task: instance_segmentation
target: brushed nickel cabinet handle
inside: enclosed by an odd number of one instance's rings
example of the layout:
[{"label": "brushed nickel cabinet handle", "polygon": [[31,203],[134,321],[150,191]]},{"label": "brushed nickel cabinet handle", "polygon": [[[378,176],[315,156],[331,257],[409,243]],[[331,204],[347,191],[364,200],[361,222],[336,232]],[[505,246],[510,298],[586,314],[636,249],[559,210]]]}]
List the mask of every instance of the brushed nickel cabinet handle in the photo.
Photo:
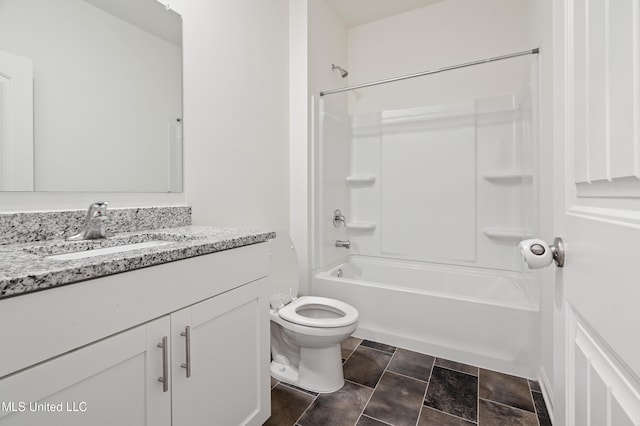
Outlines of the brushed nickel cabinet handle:
[{"label": "brushed nickel cabinet handle", "polygon": [[185,331],[180,333],[181,336],[185,337],[186,353],[186,362],[181,364],[181,367],[186,369],[186,376],[187,378],[191,377],[191,358],[190,351],[191,341],[190,330],[190,326],[186,326]]},{"label": "brushed nickel cabinet handle", "polygon": [[167,343],[168,338],[166,336],[162,338],[162,342],[157,344],[158,348],[162,348],[163,356],[163,367],[162,376],[157,380],[163,384],[163,392],[168,392],[169,388],[168,365],[168,341]]}]

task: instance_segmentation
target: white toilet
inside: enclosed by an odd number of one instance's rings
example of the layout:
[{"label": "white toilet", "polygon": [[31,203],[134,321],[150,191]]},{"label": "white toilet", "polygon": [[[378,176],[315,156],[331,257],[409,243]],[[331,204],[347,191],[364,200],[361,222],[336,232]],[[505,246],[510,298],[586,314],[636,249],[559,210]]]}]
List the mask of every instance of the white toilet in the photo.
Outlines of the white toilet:
[{"label": "white toilet", "polygon": [[299,285],[298,280],[298,261],[294,245],[286,233],[279,232],[276,239],[270,241],[270,255],[271,269],[269,278],[271,285],[271,374],[274,378],[308,390],[322,393],[335,391],[341,388],[344,383],[340,343],[350,336],[356,330],[359,314],[355,308],[343,302],[323,297],[305,296],[297,297]]}]

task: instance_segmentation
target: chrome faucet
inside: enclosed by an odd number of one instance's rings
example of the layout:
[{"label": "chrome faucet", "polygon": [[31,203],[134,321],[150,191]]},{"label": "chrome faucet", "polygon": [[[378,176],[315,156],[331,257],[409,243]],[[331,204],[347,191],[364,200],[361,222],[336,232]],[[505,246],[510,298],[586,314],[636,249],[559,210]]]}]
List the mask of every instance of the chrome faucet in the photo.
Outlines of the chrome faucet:
[{"label": "chrome faucet", "polygon": [[342,247],[348,249],[350,248],[350,241],[346,240],[336,240],[335,245],[337,247]]},{"label": "chrome faucet", "polygon": [[108,219],[107,214],[107,207],[108,203],[100,201],[90,204],[83,229],[78,233],[67,238],[67,240],[82,240],[104,238],[106,237],[106,223]]}]

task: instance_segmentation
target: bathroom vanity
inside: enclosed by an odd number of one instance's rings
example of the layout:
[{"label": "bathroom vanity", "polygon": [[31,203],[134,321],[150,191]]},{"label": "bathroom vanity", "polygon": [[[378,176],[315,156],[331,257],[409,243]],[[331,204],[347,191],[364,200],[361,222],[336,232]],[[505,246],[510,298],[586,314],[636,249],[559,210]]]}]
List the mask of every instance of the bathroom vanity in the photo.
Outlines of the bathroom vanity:
[{"label": "bathroom vanity", "polygon": [[268,241],[272,233],[202,227],[184,226],[140,232],[132,232],[113,237],[170,241],[164,245],[68,260],[51,259],[52,252],[70,249],[61,241],[0,245],[0,260],[32,259],[22,276],[2,274],[12,267],[0,268],[0,320],[4,326],[0,358],[0,425],[211,425],[261,425],[270,416],[269,339],[268,289],[266,281],[269,270]]}]

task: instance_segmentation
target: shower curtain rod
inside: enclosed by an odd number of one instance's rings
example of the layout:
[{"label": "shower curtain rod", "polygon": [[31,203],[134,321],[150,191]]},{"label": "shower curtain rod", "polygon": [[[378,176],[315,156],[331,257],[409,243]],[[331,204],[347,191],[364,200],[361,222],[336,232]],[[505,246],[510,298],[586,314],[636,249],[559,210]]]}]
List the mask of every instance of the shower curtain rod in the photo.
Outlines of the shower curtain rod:
[{"label": "shower curtain rod", "polygon": [[358,89],[397,81],[433,74],[456,69],[482,64],[532,54],[539,54],[539,48],[535,48],[533,49],[519,52],[480,60],[442,68],[410,74],[402,76],[375,81],[342,88],[324,91],[320,91],[320,96],[322,96]]}]

